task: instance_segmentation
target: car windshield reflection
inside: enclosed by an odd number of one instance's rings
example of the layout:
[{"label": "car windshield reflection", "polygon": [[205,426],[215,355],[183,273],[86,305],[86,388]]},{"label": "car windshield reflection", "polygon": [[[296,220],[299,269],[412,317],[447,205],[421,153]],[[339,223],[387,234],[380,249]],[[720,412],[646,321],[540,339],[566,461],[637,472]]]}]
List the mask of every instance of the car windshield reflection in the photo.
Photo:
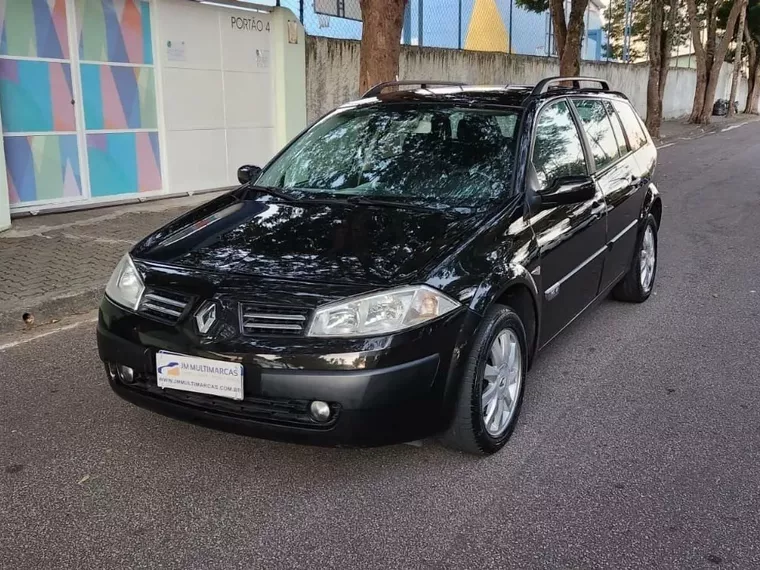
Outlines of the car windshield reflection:
[{"label": "car windshield reflection", "polygon": [[519,114],[517,110],[501,109],[497,110],[471,109],[449,106],[412,107],[397,106],[381,108],[373,107],[339,112],[325,118],[292,144],[260,177],[256,184],[316,194],[320,197],[341,198],[357,197],[433,207],[476,207],[506,195],[511,185],[514,156],[514,139]]}]

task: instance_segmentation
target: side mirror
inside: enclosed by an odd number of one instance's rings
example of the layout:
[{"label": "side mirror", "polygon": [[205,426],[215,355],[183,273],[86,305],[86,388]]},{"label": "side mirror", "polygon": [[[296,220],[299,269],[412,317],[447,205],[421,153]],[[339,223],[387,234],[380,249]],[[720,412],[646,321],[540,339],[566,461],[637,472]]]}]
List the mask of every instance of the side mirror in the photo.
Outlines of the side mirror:
[{"label": "side mirror", "polygon": [[592,200],[596,194],[596,187],[594,181],[590,176],[566,176],[555,179],[549,187],[537,194],[539,209],[546,209],[561,205],[573,204]]},{"label": "side mirror", "polygon": [[260,175],[262,171],[262,168],[252,165],[244,165],[239,168],[237,172],[237,176],[240,184],[247,184],[252,181],[255,181]]}]

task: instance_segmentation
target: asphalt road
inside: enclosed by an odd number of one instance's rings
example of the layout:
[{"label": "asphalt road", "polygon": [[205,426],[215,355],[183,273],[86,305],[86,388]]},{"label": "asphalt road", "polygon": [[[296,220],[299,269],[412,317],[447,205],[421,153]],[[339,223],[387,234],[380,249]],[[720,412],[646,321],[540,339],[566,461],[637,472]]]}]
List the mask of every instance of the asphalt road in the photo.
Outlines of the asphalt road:
[{"label": "asphalt road", "polygon": [[606,301],[573,325],[543,353],[529,377],[523,414],[510,444],[498,455],[484,460],[453,453],[432,443],[367,450],[320,449],[267,442],[203,429],[158,416],[120,401],[107,387],[96,353],[92,323],[0,351],[0,567],[17,569],[70,568],[625,568],[760,568],[760,122],[731,131],[662,149],[657,177],[665,202],[655,297],[638,306]]}]

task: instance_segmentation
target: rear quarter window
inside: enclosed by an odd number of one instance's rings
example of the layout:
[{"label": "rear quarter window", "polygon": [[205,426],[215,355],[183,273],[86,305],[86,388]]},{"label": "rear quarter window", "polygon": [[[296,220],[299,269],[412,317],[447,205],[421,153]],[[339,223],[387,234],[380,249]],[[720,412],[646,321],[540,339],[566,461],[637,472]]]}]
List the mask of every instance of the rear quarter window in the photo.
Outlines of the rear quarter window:
[{"label": "rear quarter window", "polygon": [[636,114],[629,104],[619,101],[613,101],[612,104],[620,120],[627,135],[629,145],[632,151],[639,149],[647,144],[647,138],[644,132],[644,128]]}]

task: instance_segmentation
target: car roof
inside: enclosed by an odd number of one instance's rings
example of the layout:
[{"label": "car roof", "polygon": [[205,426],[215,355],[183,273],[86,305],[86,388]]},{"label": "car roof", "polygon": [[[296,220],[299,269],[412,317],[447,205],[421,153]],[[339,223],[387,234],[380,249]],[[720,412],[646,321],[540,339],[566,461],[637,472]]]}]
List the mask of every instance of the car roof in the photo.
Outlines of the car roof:
[{"label": "car roof", "polygon": [[609,96],[615,98],[628,99],[623,93],[605,89],[593,88],[553,87],[541,93],[535,93],[536,85],[448,85],[443,87],[427,87],[384,92],[369,95],[357,100],[346,103],[338,108],[343,109],[373,104],[394,103],[440,103],[483,106],[527,107],[531,99],[553,97],[572,94],[582,94],[586,96]]}]

